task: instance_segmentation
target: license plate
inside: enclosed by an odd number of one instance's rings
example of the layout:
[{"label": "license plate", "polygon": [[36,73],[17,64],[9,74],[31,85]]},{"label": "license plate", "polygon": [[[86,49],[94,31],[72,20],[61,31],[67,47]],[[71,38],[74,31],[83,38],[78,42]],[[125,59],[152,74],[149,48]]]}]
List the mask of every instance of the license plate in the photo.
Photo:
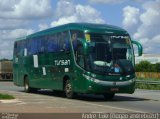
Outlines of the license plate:
[{"label": "license plate", "polygon": [[111,88],[110,90],[113,92],[118,92],[119,90],[119,88]]}]

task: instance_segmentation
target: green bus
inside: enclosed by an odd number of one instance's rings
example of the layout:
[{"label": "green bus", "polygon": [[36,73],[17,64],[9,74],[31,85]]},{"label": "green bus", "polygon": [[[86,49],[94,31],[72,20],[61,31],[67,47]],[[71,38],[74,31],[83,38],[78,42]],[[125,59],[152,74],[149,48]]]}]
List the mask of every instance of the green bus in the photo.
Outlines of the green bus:
[{"label": "green bus", "polygon": [[14,43],[13,62],[13,76],[14,84],[18,86],[24,86],[25,92],[30,92],[35,91],[39,89],[51,89],[51,90],[63,92],[67,98],[72,98],[78,93],[95,94],[99,94],[103,95],[107,99],[112,99],[116,93],[127,93],[132,94],[135,90],[135,68],[134,70],[135,63],[134,52],[132,44],[137,44],[139,56],[142,55],[142,48],[141,44],[135,41],[132,41],[127,31],[121,28],[114,26],[103,24],[79,23],[70,23],[63,25],[59,26],[35,33],[19,39]]}]

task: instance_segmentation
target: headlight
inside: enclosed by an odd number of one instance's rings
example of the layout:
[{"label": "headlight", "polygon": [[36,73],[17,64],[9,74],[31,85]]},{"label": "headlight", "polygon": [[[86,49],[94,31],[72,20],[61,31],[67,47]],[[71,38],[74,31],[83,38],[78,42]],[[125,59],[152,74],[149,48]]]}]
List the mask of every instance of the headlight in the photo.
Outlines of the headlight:
[{"label": "headlight", "polygon": [[131,83],[135,82],[135,78],[132,79],[128,81],[131,82],[133,82]]},{"label": "headlight", "polygon": [[84,74],[83,75],[87,80],[92,81],[97,83],[98,81],[99,83],[99,80],[92,77],[88,76]]}]

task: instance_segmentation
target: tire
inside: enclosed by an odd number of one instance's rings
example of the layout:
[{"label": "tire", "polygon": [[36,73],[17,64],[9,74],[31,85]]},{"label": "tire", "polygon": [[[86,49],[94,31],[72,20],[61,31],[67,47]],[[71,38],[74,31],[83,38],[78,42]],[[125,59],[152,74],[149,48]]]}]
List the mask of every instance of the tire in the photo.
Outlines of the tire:
[{"label": "tire", "polygon": [[27,93],[36,92],[38,90],[35,88],[31,88],[29,85],[29,81],[26,77],[24,81],[24,91]]},{"label": "tire", "polygon": [[66,97],[70,99],[74,98],[75,97],[75,93],[73,91],[72,85],[70,80],[67,80],[65,83],[64,92],[65,94],[65,98]]},{"label": "tire", "polygon": [[103,94],[103,95],[106,101],[107,100],[112,100],[114,98],[115,94],[116,93],[107,93]]}]

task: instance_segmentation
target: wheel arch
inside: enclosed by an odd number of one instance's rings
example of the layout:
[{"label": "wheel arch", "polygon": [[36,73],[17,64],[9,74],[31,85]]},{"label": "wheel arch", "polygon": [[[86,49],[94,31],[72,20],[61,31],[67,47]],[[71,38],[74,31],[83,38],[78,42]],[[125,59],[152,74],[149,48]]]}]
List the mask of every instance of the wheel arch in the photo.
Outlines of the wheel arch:
[{"label": "wheel arch", "polygon": [[23,80],[23,84],[25,84],[26,79],[27,81],[28,75],[26,74],[24,74]]},{"label": "wheel arch", "polygon": [[64,91],[65,84],[67,80],[70,80],[70,77],[67,75],[66,74],[63,78],[63,89]]}]

